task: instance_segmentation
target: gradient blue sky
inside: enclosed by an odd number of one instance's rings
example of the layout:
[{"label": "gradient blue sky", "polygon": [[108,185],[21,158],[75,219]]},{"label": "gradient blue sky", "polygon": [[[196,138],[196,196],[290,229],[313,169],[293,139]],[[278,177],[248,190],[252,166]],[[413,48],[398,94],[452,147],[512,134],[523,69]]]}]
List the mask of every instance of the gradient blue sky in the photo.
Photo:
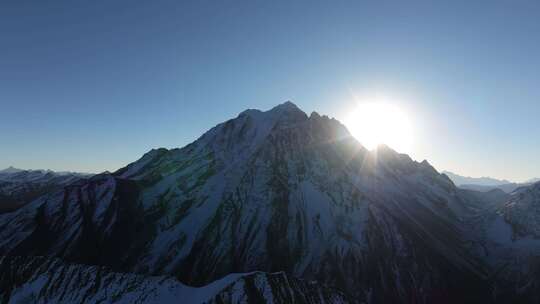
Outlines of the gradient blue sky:
[{"label": "gradient blue sky", "polygon": [[265,109],[289,99],[307,112],[315,111],[341,119],[356,105],[352,95],[379,92],[392,96],[411,115],[416,132],[412,156],[416,160],[428,159],[437,169],[475,176],[486,175],[520,181],[540,175],[540,1],[534,1],[387,1],[83,1],[1,1],[0,6],[0,167],[44,168],[92,172],[114,170],[135,160],[152,147],[180,147],[192,141],[215,124],[235,116],[247,107]]}]

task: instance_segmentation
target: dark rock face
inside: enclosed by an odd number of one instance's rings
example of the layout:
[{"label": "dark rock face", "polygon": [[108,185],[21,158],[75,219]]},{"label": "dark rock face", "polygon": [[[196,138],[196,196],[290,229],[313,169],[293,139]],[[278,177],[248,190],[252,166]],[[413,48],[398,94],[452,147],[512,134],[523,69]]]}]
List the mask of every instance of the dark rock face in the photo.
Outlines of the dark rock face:
[{"label": "dark rock face", "polygon": [[259,272],[243,276],[240,280],[229,285],[218,294],[211,299],[208,303],[330,303],[355,303],[355,301],[341,292],[326,287],[322,287],[314,282],[307,282],[302,280],[290,278],[283,272],[269,274]]},{"label": "dark rock face", "polygon": [[73,184],[42,198],[27,210],[19,213],[5,215],[6,220],[2,224],[2,231],[9,231],[9,226],[20,220],[23,221],[28,232],[23,239],[18,240],[17,245],[6,244],[9,248],[5,248],[5,253],[16,255],[39,255],[60,256],[67,259],[83,263],[102,265],[122,265],[136,243],[137,235],[142,232],[144,225],[144,215],[135,203],[138,193],[137,187],[134,182],[115,178],[111,176],[103,175],[94,177],[79,184]]}]

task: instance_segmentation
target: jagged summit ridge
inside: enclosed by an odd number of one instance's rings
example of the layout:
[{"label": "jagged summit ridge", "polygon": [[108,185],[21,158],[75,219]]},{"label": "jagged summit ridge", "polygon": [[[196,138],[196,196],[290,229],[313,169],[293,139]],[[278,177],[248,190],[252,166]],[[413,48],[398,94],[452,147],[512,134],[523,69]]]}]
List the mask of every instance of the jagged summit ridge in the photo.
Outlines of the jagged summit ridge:
[{"label": "jagged summit ridge", "polygon": [[299,114],[299,116],[304,116],[306,115],[297,105],[290,101],[285,102],[277,105],[266,111],[264,111],[257,109],[248,109],[240,113],[238,116],[252,115],[256,115],[262,113],[266,113],[271,115],[286,114],[293,114],[291,113]]},{"label": "jagged summit ridge", "polygon": [[275,303],[326,304],[342,304],[354,302],[338,291],[326,287],[289,277],[284,273],[267,273],[257,272],[238,274],[230,274],[203,287],[197,288],[184,285],[171,277],[161,276],[147,276],[128,273],[115,273],[104,267],[65,263],[57,259],[41,257],[0,257],[0,297],[10,300],[10,303],[136,303],[153,303],[166,304],[179,302],[197,304],[209,303],[230,304],[264,298]]},{"label": "jagged summit ridge", "polygon": [[[212,154],[223,163],[230,165],[248,158],[263,146],[263,142],[268,139],[271,134],[285,129],[292,130],[309,129],[309,136],[312,140],[330,142],[336,140],[344,140],[355,141],[351,136],[345,126],[335,119],[315,114],[308,116],[292,102],[288,101],[265,111],[250,109],[242,112],[235,118],[228,120],[213,127],[194,142],[181,149],[172,149],[168,155],[167,149],[162,148],[153,150],[144,155],[141,159],[120,170],[123,177],[130,177],[153,160],[157,160],[167,154],[169,158],[173,159],[177,156],[184,155],[187,150],[189,154],[207,155]],[[366,150],[357,143],[359,150]]]}]

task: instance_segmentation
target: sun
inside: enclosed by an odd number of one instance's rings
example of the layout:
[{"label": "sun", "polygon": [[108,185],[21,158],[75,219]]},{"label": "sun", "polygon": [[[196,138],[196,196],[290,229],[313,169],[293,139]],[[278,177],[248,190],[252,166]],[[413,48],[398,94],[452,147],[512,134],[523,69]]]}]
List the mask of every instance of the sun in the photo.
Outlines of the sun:
[{"label": "sun", "polygon": [[380,144],[384,144],[399,152],[406,153],[410,152],[412,144],[412,127],[407,113],[394,104],[383,100],[374,100],[366,102],[360,102],[357,107],[346,118],[345,123],[351,134],[365,147],[371,150],[375,148]]}]

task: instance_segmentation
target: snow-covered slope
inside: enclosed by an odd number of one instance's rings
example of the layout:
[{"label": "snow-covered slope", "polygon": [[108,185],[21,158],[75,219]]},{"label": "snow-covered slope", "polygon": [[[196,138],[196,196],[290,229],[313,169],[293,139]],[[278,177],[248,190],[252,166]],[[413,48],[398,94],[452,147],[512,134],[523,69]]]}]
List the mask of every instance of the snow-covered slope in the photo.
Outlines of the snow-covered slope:
[{"label": "snow-covered slope", "polygon": [[[288,303],[325,304],[352,303],[345,295],[337,291],[321,286],[314,282],[310,283],[289,277],[283,272],[270,274],[261,272],[230,274],[203,287],[189,287],[171,277],[161,276],[147,276],[113,272],[104,267],[65,263],[58,259],[41,257],[5,257],[0,257],[0,298],[6,303],[148,303],[164,304],[171,303],[217,303],[222,304],[245,303]],[[264,298],[263,302],[257,301]]]},{"label": "snow-covered slope", "polygon": [[14,210],[36,198],[46,193],[63,187],[80,179],[91,176],[86,174],[67,172],[56,172],[48,170],[23,170],[10,167],[0,171],[0,213]]},{"label": "snow-covered slope", "polygon": [[525,236],[529,235],[540,239],[540,181],[530,186],[522,187],[516,190],[513,194],[511,199],[505,206],[503,211],[506,221],[512,224],[516,234],[520,236]]},{"label": "snow-covered slope", "polygon": [[510,195],[506,201],[489,206],[488,208],[477,213],[477,216],[472,218],[470,235],[474,235],[476,239],[475,249],[479,257],[489,265],[491,270],[490,279],[492,281],[493,291],[501,303],[510,301],[518,303],[538,303],[540,299],[540,275],[540,182],[532,185],[519,188]]},{"label": "snow-covered slope", "polygon": [[[471,232],[479,214],[485,211],[479,195],[456,188],[446,175],[439,174],[427,161],[417,162],[384,146],[370,152],[362,147],[338,121],[315,113],[308,116],[289,101],[268,111],[246,110],[238,116],[213,128],[196,141],[180,149],[158,149],[150,151],[137,161],[111,174],[102,174],[47,194],[15,212],[0,215],[0,255],[47,255],[78,263],[107,266],[116,271],[137,273],[141,275],[172,275],[187,285],[204,286],[231,273],[284,272],[287,276],[317,281],[343,291],[358,301],[381,303],[477,302],[491,297],[490,264],[479,258],[478,250],[484,239]],[[222,294],[227,299],[235,297]]]}]

